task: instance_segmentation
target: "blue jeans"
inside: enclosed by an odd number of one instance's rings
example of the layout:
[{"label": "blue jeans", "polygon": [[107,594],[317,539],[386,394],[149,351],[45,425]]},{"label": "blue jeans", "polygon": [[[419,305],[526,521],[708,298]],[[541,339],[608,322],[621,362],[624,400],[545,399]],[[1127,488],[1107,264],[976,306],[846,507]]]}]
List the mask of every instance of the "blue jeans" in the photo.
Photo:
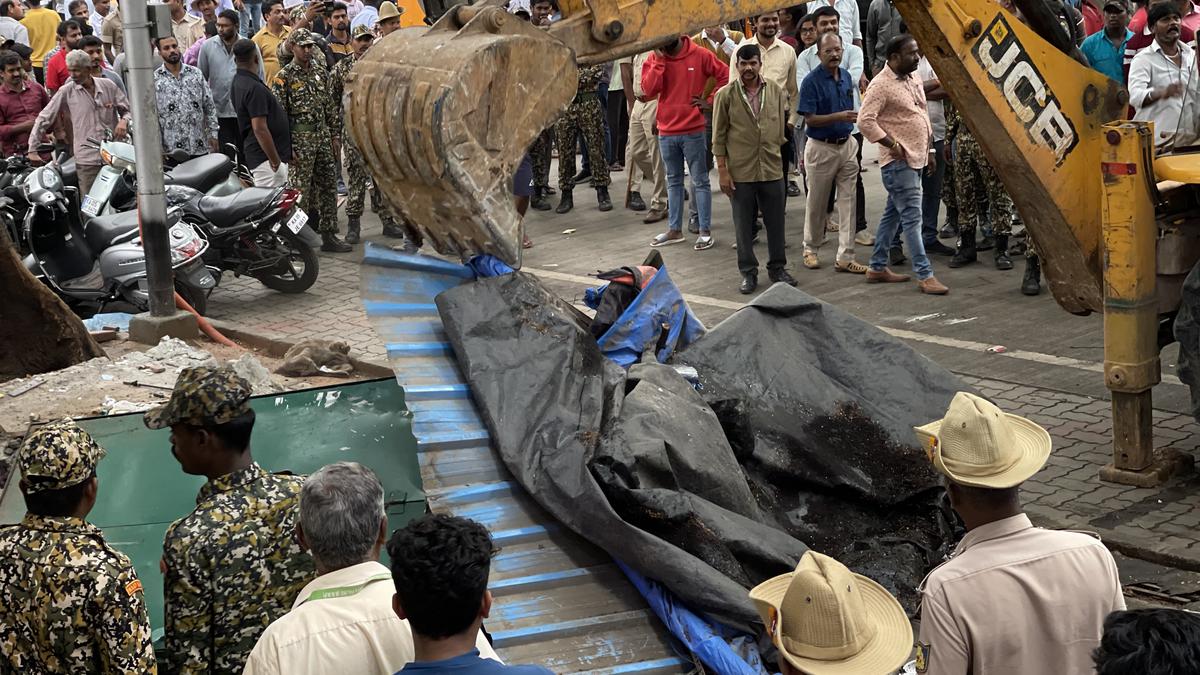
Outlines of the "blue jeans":
[{"label": "blue jeans", "polygon": [[921,234],[922,216],[922,170],[912,169],[903,161],[892,161],[884,166],[881,171],[882,182],[888,194],[886,206],[878,227],[874,252],[870,260],[870,268],[875,271],[882,271],[887,267],[889,260],[889,247],[896,235],[898,229],[902,229],[905,243],[908,248],[913,270],[919,280],[924,280],[934,275],[926,254]]},{"label": "blue jeans", "polygon": [[262,2],[244,2],[243,8],[240,12],[240,32],[242,37],[249,38],[256,34],[263,26]]},{"label": "blue jeans", "polygon": [[711,190],[709,178],[705,132],[698,132],[693,134],[666,136],[659,136],[660,148],[667,176],[669,227],[671,231],[681,231],[683,223],[684,185],[684,167],[685,161],[692,181],[693,195],[699,218],[699,229],[702,235],[708,235],[711,227]]}]

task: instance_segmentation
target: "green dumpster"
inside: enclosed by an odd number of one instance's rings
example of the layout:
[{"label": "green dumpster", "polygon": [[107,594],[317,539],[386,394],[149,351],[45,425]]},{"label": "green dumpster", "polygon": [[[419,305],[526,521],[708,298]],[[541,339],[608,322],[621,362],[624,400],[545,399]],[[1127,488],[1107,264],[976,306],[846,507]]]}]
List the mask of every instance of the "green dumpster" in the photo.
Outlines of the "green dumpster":
[{"label": "green dumpster", "polygon": [[[401,387],[389,378],[252,398],[257,417],[251,445],[255,460],[267,470],[306,474],[336,461],[357,461],[373,469],[383,484],[390,529],[398,528],[426,511],[415,442]],[[196,494],[206,479],[184,474],[170,451],[169,430],[148,430],[140,413],[77,420],[108,452],[98,468],[99,498],[88,520],[103,529],[110,544],[131,558],[144,587],[156,643],[162,635],[162,577],[159,566],[166,526],[194,508]],[[26,511],[15,477],[0,497],[0,524],[18,523]]]}]

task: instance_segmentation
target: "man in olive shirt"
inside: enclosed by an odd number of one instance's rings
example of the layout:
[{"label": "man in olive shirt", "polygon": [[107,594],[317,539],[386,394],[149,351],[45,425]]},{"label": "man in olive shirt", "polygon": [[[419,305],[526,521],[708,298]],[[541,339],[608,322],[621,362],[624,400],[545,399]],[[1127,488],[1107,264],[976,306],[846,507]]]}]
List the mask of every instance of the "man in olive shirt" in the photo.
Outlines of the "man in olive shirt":
[{"label": "man in olive shirt", "polygon": [[758,261],[753,251],[755,215],[761,210],[767,235],[769,256],[767,267],[770,280],[795,286],[796,282],[786,270],[784,215],[786,192],[781,154],[789,112],[789,98],[782,88],[761,76],[762,54],[759,44],[747,43],[737,49],[735,64],[739,76],[718,91],[713,102],[713,153],[716,158],[721,191],[731,199],[737,246],[739,270],[742,276],[741,293],[750,294],[757,288]]}]

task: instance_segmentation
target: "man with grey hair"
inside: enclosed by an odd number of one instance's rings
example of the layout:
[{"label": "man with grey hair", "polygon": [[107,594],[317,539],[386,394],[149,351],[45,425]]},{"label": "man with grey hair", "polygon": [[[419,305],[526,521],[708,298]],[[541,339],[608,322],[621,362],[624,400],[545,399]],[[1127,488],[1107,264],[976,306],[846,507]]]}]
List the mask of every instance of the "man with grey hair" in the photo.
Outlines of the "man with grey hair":
[{"label": "man with grey hair", "polygon": [[[328,673],[337,672],[391,675],[416,658],[409,622],[397,618],[391,607],[394,590],[389,569],[378,561],[388,534],[383,487],[372,470],[356,462],[339,462],[326,466],[309,476],[301,490],[298,537],[313,559],[319,576],[300,591],[289,613],[272,623],[259,638],[246,664],[245,675],[262,675],[302,672]],[[476,643],[482,656],[500,661],[482,633]]]},{"label": "man with grey hair", "polygon": [[124,138],[130,119],[130,106],[124,93],[110,80],[94,76],[93,58],[82,50],[75,49],[66,55],[66,64],[70,77],[57,91],[35,121],[29,137],[28,158],[35,164],[43,163],[42,157],[36,151],[45,134],[59,122],[61,112],[69,123],[77,169],[77,177],[81,194],[87,194],[102,165],[98,149],[87,144],[89,138],[104,138],[106,132],[111,130],[118,141]]}]

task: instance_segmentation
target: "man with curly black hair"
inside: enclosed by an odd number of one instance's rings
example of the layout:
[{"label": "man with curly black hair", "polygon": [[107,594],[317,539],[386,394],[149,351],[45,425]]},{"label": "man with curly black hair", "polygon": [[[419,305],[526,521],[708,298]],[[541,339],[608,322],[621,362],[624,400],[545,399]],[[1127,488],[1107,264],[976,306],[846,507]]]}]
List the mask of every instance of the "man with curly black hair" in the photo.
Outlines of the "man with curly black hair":
[{"label": "man with curly black hair", "polygon": [[449,672],[465,675],[508,673],[514,675],[544,675],[552,672],[542,667],[530,665],[509,666],[481,657],[476,647],[476,637],[492,606],[493,597],[487,587],[493,544],[487,529],[473,520],[444,514],[431,514],[415,520],[393,534],[387,548],[391,561],[391,572],[396,591],[392,606],[397,616],[408,621],[412,631],[416,658],[399,672],[408,675]]},{"label": "man with curly black hair", "polygon": [[1097,675],[1169,675],[1195,672],[1200,665],[1200,614],[1182,610],[1157,608],[1112,612],[1105,621],[1100,646],[1092,653]]}]

